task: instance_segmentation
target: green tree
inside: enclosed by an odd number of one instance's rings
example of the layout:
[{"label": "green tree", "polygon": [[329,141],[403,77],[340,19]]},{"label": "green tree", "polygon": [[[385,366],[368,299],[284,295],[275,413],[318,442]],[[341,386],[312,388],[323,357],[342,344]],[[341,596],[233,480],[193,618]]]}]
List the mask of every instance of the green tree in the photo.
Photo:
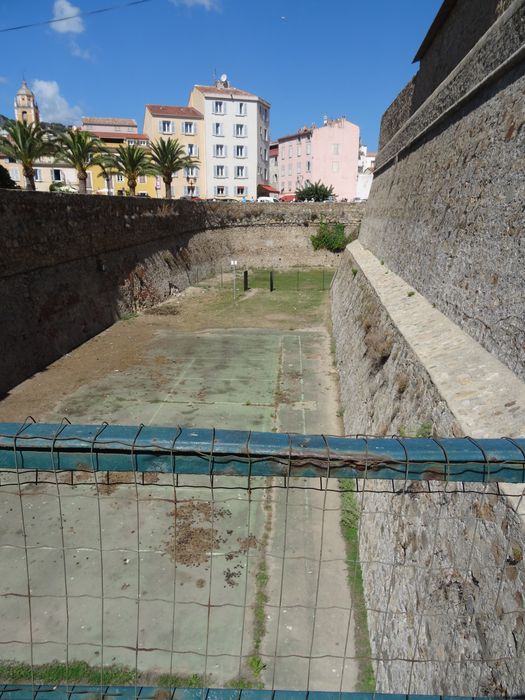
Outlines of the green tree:
[{"label": "green tree", "polygon": [[0,164],[0,188],[10,189],[14,189],[16,185],[15,183],[11,178],[8,170]]},{"label": "green tree", "polygon": [[9,121],[3,126],[8,135],[0,138],[0,150],[7,156],[22,164],[23,173],[26,179],[26,190],[36,190],[34,164],[44,157],[53,155],[55,151],[55,145],[49,132],[43,129],[41,125],[37,123],[29,124],[18,121]]},{"label": "green tree", "polygon": [[112,155],[107,151],[101,149],[96,155],[93,161],[93,165],[98,167],[103,178],[106,184],[107,195],[110,195],[111,191],[111,179],[113,174],[117,172]]},{"label": "green tree", "polygon": [[311,200],[319,202],[325,201],[331,197],[335,196],[332,186],[325,185],[319,181],[315,183],[310,183],[297,190],[295,194],[298,201],[306,201]]},{"label": "green tree", "polygon": [[126,177],[131,196],[135,196],[138,177],[144,175],[153,174],[154,170],[148,153],[141,147],[134,145],[127,144],[118,146],[110,155],[110,162],[115,171]]},{"label": "green tree", "polygon": [[66,164],[76,169],[79,185],[79,194],[86,194],[87,189],[86,185],[88,168],[93,165],[100,150],[100,141],[89,132],[76,129],[71,129],[64,133],[58,135],[56,142],[57,148],[56,155]]},{"label": "green tree", "polygon": [[154,172],[161,177],[165,185],[165,194],[166,198],[172,198],[171,185],[174,174],[185,167],[189,167],[198,163],[198,160],[194,159],[187,155],[184,146],[176,139],[166,139],[160,138],[151,145],[151,160]]}]

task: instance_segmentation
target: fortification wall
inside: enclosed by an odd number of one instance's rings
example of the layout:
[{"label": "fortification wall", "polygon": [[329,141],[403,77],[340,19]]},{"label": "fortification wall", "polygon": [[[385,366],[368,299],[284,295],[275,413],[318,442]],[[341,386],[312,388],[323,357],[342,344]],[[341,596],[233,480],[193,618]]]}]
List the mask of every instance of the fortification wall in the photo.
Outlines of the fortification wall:
[{"label": "fortification wall", "polygon": [[[525,533],[523,526],[525,504],[516,497],[508,498],[472,485],[451,485],[367,481],[360,519],[359,545],[372,656],[380,659],[376,679],[378,692],[466,695],[512,695],[525,687],[525,666],[519,656],[524,641]],[[490,437],[525,435],[525,385],[514,374],[355,240],[343,256],[332,287],[332,316],[346,433]]]},{"label": "fortification wall", "polygon": [[511,4],[452,73],[382,149],[360,235],[363,244],[521,377],[525,377],[525,268],[525,231],[523,156],[525,133],[525,3],[521,0]]},{"label": "fortification wall", "polygon": [[127,198],[111,198],[4,191],[0,190],[0,275],[1,321],[0,352],[3,358],[0,373],[0,395],[110,325],[123,314],[160,302],[176,291],[229,267],[231,258],[235,257],[241,266],[253,267],[332,266],[336,264],[338,255],[313,250],[309,236],[316,231],[319,219],[345,222],[347,233],[356,235],[363,210],[362,205],[340,204],[249,204],[151,201]]}]

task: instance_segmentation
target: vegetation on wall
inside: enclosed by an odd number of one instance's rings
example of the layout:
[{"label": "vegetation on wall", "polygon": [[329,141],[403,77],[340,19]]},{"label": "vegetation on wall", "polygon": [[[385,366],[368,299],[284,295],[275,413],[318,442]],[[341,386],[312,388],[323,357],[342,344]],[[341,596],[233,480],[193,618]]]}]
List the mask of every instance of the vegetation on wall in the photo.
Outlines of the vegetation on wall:
[{"label": "vegetation on wall", "polygon": [[322,218],[319,224],[318,233],[311,236],[311,240],[314,250],[322,249],[326,249],[332,252],[342,252],[351,240],[350,236],[346,236],[345,231],[345,225],[341,223],[328,224]]}]

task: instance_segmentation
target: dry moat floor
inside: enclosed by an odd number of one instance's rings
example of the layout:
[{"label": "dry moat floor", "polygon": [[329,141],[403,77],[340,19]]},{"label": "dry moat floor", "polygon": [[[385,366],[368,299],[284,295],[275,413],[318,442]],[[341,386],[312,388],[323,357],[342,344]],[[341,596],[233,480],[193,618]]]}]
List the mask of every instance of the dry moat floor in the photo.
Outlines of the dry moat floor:
[{"label": "dry moat floor", "polygon": [[[133,473],[106,484],[89,473],[78,473],[73,484],[57,483],[51,475],[36,485],[29,475],[20,489],[14,475],[3,474],[0,492],[0,619],[1,676],[9,673],[6,662],[16,662],[21,677],[28,665],[86,662],[97,668],[118,664],[138,671],[142,680],[165,674],[206,677],[209,685],[239,682],[292,689],[355,690],[358,672],[343,540],[340,529],[340,494],[302,488],[313,483],[298,479],[289,491],[260,478],[250,493],[242,479],[216,479],[213,496],[208,482],[186,476],[176,486],[171,477],[151,474],[144,484],[134,482]],[[277,274],[274,293],[267,290],[267,272],[252,274],[250,291],[233,294],[231,275],[190,288],[156,308],[121,321],[14,389],[0,405],[0,421],[18,421],[30,414],[40,421],[57,422],[65,416],[72,422],[168,425],[339,434],[341,430],[337,383],[330,347],[328,290],[331,272],[318,270]]]}]

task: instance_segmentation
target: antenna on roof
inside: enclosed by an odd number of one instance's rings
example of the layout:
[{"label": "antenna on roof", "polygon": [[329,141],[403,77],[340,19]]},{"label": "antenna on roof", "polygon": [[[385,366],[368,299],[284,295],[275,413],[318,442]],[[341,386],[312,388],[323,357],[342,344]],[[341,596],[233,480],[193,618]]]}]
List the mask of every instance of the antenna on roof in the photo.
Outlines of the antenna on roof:
[{"label": "antenna on roof", "polygon": [[213,83],[215,84],[217,81],[217,73],[215,68],[214,67],[212,75],[213,77]]}]

